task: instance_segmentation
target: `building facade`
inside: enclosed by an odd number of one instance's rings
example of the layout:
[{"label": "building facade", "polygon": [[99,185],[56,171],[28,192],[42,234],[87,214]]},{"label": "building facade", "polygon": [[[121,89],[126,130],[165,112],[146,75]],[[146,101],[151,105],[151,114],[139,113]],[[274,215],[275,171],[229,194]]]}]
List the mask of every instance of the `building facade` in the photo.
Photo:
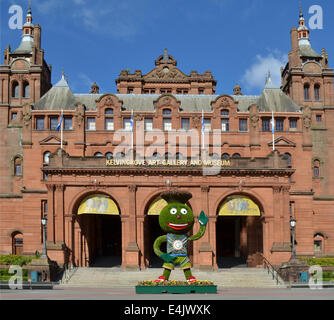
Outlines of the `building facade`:
[{"label": "building facade", "polygon": [[[0,158],[1,183],[0,188],[0,254],[33,254],[43,248],[42,217],[48,217],[46,246],[49,258],[61,265],[91,266],[101,258],[111,257],[108,265],[119,265],[126,269],[144,269],[157,263],[153,250],[153,242],[161,233],[157,217],[164,203],[160,196],[163,191],[174,188],[192,192],[189,204],[197,216],[202,209],[209,218],[207,231],[204,237],[192,245],[189,252],[193,266],[205,269],[218,269],[228,261],[244,261],[250,266],[260,266],[263,256],[275,266],[290,259],[291,253],[290,217],[296,219],[296,252],[298,256],[334,255],[334,168],[330,164],[334,154],[334,111],[333,70],[328,67],[328,53],[323,49],[320,55],[312,49],[302,12],[299,21],[299,27],[291,30],[291,50],[288,63],[282,70],[282,87],[273,86],[269,73],[263,92],[257,96],[243,95],[240,86],[236,85],[232,94],[216,94],[216,81],[210,71],[201,74],[193,70],[189,76],[177,68],[177,61],[165,51],[155,62],[155,67],[147,74],[122,70],[116,82],[117,93],[100,93],[96,82],[88,94],[74,94],[63,76],[55,85],[51,85],[51,66],[47,65],[41,45],[41,27],[33,24],[29,9],[21,43],[17,50],[6,49],[0,72],[1,151]],[[272,135],[272,118],[276,128]]]}]

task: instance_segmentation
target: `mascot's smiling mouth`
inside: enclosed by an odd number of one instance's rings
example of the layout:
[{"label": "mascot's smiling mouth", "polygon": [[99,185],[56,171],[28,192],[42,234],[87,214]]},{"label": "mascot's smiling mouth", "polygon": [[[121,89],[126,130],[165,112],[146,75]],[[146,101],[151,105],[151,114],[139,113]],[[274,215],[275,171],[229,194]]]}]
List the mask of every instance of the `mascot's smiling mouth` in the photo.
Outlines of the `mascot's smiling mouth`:
[{"label": "mascot's smiling mouth", "polygon": [[177,224],[169,223],[168,221],[167,225],[176,230],[181,230],[186,228],[189,224],[190,223],[181,224]]}]

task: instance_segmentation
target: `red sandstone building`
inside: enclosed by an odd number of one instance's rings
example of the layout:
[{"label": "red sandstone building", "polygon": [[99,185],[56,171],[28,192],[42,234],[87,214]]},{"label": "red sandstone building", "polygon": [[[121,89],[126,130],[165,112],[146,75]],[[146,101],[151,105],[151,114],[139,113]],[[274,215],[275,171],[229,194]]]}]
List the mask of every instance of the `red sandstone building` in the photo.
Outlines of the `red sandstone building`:
[{"label": "red sandstone building", "polygon": [[[21,43],[13,52],[8,45],[0,71],[0,132],[1,136],[0,171],[0,254],[32,254],[37,250],[41,252],[43,244],[41,217],[47,216],[47,257],[61,265],[67,263],[79,266],[92,266],[102,257],[111,257],[108,265],[119,264],[124,268],[147,268],[156,262],[152,247],[154,239],[160,234],[157,216],[163,203],[159,196],[170,187],[190,191],[194,197],[188,202],[197,216],[202,209],[210,217],[205,237],[193,244],[190,254],[194,266],[206,269],[217,269],[232,259],[246,261],[250,267],[260,264],[262,255],[275,265],[287,261],[291,255],[290,216],[296,219],[296,250],[298,256],[334,255],[334,167],[330,165],[334,155],[334,113],[333,70],[328,67],[328,56],[324,49],[318,54],[311,47],[308,30],[301,14],[298,28],[291,29],[291,49],[288,63],[282,70],[282,87],[276,88],[269,77],[260,96],[244,96],[237,84],[232,94],[216,94],[216,81],[209,70],[203,74],[193,71],[188,75],[177,68],[177,61],[166,52],[155,61],[155,68],[147,74],[122,70],[117,80],[117,93],[100,93],[96,83],[89,94],[73,94],[64,77],[55,85],[51,85],[51,67],[46,63],[41,45],[41,27],[33,24],[29,9]],[[200,161],[205,156],[219,162],[219,169]],[[57,129],[62,111],[63,140]],[[273,142],[271,128],[272,111],[275,119],[275,134]]]}]

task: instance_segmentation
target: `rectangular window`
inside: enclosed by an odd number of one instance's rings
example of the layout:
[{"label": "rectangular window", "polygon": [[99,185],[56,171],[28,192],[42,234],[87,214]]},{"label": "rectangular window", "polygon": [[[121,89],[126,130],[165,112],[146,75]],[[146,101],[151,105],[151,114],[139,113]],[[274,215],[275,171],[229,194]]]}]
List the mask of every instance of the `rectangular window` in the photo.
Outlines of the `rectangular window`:
[{"label": "rectangular window", "polygon": [[289,125],[290,129],[297,129],[297,119],[290,119],[289,121]]},{"label": "rectangular window", "polygon": [[153,129],[153,119],[149,118],[148,119],[144,119],[144,130],[147,131],[152,131]]},{"label": "rectangular window", "polygon": [[58,121],[58,117],[50,117],[50,130],[57,130]]},{"label": "rectangular window", "polygon": [[113,118],[105,118],[105,130],[114,130],[114,123]]},{"label": "rectangular window", "polygon": [[11,120],[17,120],[18,119],[18,115],[17,112],[12,112],[11,115]]},{"label": "rectangular window", "polygon": [[190,119],[188,118],[182,118],[181,121],[181,129],[184,130],[190,130]]},{"label": "rectangular window", "polygon": [[167,118],[163,119],[163,127],[164,131],[168,131],[172,130],[172,122],[170,118]]},{"label": "rectangular window", "polygon": [[225,132],[228,131],[229,131],[229,119],[222,119],[221,122],[221,130]]},{"label": "rectangular window", "polygon": [[314,251],[317,252],[321,252],[322,250],[322,241],[320,240],[314,240]]},{"label": "rectangular window", "polygon": [[239,131],[243,132],[247,132],[248,131],[247,124],[247,119],[239,119]]},{"label": "rectangular window", "polygon": [[36,117],[36,129],[39,130],[43,130],[45,129],[45,125],[44,116],[38,116],[40,117]]},{"label": "rectangular window", "polygon": [[262,130],[263,132],[267,132],[271,131],[270,120],[271,119],[262,119]]},{"label": "rectangular window", "polygon": [[72,117],[64,117],[64,130],[71,130],[73,129],[72,124]]},{"label": "rectangular window", "polygon": [[131,131],[131,119],[129,118],[124,118],[123,121],[123,129],[127,131]]},{"label": "rectangular window", "polygon": [[128,88],[128,89],[127,93],[130,94],[134,93],[133,92],[133,88]]},{"label": "rectangular window", "polygon": [[316,122],[322,122],[322,115],[318,115],[320,114],[316,115]]},{"label": "rectangular window", "polygon": [[209,118],[204,118],[204,131],[208,132],[211,131],[211,119]]},{"label": "rectangular window", "polygon": [[284,120],[282,119],[276,119],[275,130],[275,131],[280,132],[282,132],[284,129]]},{"label": "rectangular window", "polygon": [[90,117],[88,118],[87,119],[87,130],[96,130],[95,119],[96,118]]}]

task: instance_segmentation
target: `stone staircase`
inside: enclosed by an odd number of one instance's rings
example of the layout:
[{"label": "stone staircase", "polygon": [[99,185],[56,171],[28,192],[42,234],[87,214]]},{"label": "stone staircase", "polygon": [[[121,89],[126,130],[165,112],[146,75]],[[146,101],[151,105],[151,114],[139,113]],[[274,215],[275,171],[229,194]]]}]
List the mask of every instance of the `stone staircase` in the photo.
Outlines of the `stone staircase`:
[{"label": "stone staircase", "polygon": [[[134,287],[139,281],[146,280],[156,280],[162,273],[162,268],[151,268],[140,271],[125,271],[118,268],[100,268],[78,268],[74,270],[73,274],[60,284],[60,286],[73,287],[96,287],[100,288],[113,287]],[[206,280],[213,281],[220,288],[273,288],[286,287],[282,284],[277,285],[270,274],[264,268],[240,268],[220,269],[217,271],[199,271],[193,268],[192,271],[194,276],[199,280]],[[185,280],[182,269],[175,269],[171,275],[170,280]]]}]

